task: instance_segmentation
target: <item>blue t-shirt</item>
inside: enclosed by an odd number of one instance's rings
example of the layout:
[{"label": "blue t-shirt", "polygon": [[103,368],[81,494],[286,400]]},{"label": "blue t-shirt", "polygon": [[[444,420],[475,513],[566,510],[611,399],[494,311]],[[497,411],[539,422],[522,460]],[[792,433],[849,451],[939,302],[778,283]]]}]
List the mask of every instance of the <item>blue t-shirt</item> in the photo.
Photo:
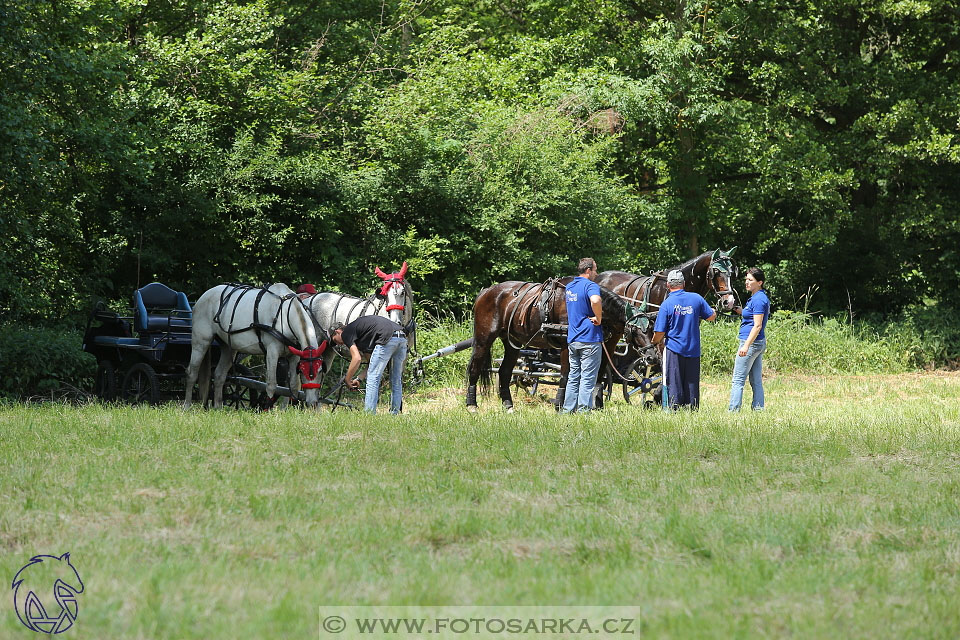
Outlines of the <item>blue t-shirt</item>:
[{"label": "blue t-shirt", "polygon": [[738,339],[743,340],[747,339],[754,325],[754,315],[763,314],[762,327],[755,341],[765,341],[765,326],[770,313],[770,302],[764,290],[761,289],[752,294],[749,300],[742,310],[742,317]]},{"label": "blue t-shirt", "polygon": [[568,330],[567,343],[578,342],[603,342],[603,332],[601,327],[592,323],[589,318],[594,316],[590,299],[591,295],[601,296],[601,291],[599,285],[587,278],[580,276],[567,285],[565,295],[567,312]]},{"label": "blue t-shirt", "polygon": [[654,328],[655,332],[665,332],[665,346],[673,352],[684,357],[700,357],[701,353],[699,323],[701,318],[707,319],[715,312],[700,294],[679,290],[670,293],[660,306]]}]

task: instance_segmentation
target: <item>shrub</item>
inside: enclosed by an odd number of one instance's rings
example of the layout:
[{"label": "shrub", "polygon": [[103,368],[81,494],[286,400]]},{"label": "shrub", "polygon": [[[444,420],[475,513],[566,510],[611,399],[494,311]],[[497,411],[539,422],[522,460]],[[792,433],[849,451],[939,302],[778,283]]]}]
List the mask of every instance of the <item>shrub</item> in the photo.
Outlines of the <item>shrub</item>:
[{"label": "shrub", "polygon": [[11,399],[25,399],[35,396],[49,396],[70,387],[78,389],[91,388],[96,368],[95,358],[81,350],[82,332],[73,328],[35,328],[6,325],[0,325],[0,397]]},{"label": "shrub", "polygon": [[913,365],[920,368],[931,368],[939,366],[960,367],[960,319],[956,310],[937,305],[908,308],[898,317],[882,325],[882,331],[884,338],[898,345],[909,357]]},{"label": "shrub", "polygon": [[[913,369],[933,360],[935,353],[938,362],[945,362],[946,354],[955,353],[959,343],[948,322],[938,324],[931,321],[909,324],[901,323],[876,326],[868,323],[851,324],[844,319],[819,318],[801,312],[777,311],[771,317],[767,325],[768,349],[764,357],[765,368],[776,371],[818,374],[829,373],[897,373]],[[738,344],[738,322],[721,320],[716,323],[705,323],[701,326],[702,338],[702,375],[729,375],[732,371],[734,353]],[[428,316],[421,320],[418,333],[418,351],[424,355],[472,336],[472,321],[457,322],[453,317]],[[454,387],[463,385],[470,351],[466,351],[434,359],[424,365],[428,384]]]},{"label": "shrub", "polygon": [[[776,371],[807,373],[897,373],[916,368],[916,359],[901,339],[865,323],[853,324],[844,319],[815,317],[801,312],[781,310],[773,313],[769,319],[766,330],[768,348],[764,356],[764,366]],[[716,326],[705,323],[702,328],[703,355],[702,364],[704,374],[719,374],[731,372],[734,353],[738,344],[738,323],[721,322]]]}]

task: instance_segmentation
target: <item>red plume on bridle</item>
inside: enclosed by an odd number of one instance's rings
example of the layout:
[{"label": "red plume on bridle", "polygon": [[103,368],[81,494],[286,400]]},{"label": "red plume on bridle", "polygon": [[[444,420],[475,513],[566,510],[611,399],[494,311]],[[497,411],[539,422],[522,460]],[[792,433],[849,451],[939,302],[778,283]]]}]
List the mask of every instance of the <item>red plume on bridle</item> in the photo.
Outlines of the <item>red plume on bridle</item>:
[{"label": "red plume on bridle", "polygon": [[375,267],[375,274],[385,282],[381,288],[380,293],[382,296],[386,296],[391,286],[395,283],[403,283],[409,266],[405,260],[402,264],[400,271],[390,274],[384,273],[379,267]]},{"label": "red plume on bridle", "polygon": [[302,350],[299,350],[292,346],[288,346],[289,351],[302,359],[298,364],[298,370],[303,378],[307,381],[300,386],[304,389],[320,388],[320,383],[315,381],[321,370],[322,364],[322,355],[326,349],[328,344],[325,339],[318,348],[308,347]]}]

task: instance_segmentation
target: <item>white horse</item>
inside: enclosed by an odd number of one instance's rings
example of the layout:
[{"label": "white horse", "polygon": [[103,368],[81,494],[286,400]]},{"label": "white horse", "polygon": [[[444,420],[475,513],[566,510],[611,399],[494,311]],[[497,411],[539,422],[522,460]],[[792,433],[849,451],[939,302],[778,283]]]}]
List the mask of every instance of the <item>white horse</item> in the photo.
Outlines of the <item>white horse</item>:
[{"label": "white horse", "polygon": [[363,316],[372,315],[383,316],[407,328],[413,317],[413,295],[409,285],[405,280],[408,266],[404,261],[400,271],[388,275],[376,267],[375,274],[384,281],[379,291],[367,298],[360,298],[333,292],[320,292],[309,297],[304,301],[322,330],[329,333],[333,326],[339,323],[347,324]]},{"label": "white horse", "polygon": [[193,309],[191,358],[187,373],[184,409],[191,407],[194,383],[200,378],[199,392],[201,403],[205,403],[209,385],[209,348],[215,336],[220,341],[220,356],[214,379],[214,408],[222,407],[223,386],[232,363],[234,352],[266,355],[266,394],[272,398],[277,387],[276,371],[278,359],[285,354],[289,361],[289,386],[294,393],[300,389],[300,376],[304,377],[305,404],[315,408],[319,401],[319,384],[316,379],[320,371],[320,359],[328,343],[319,344],[313,322],[308,311],[297,296],[287,285],[279,283],[266,288],[226,284],[211,288],[198,299]]}]

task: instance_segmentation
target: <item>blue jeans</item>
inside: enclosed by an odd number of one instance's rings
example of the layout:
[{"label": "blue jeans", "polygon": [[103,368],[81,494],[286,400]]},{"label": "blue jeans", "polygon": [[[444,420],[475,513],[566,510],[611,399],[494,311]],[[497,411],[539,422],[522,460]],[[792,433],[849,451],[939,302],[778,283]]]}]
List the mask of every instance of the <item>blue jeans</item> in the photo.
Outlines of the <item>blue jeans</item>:
[{"label": "blue jeans", "polygon": [[[746,356],[736,356],[735,360],[729,406],[729,411],[739,411],[742,403],[742,397],[746,379],[749,377],[750,384],[753,391],[752,410],[763,409],[764,405],[764,393],[762,383],[762,355],[766,348],[765,341],[756,340],[749,348]],[[740,347],[745,341],[740,340]]]},{"label": "blue jeans", "polygon": [[575,411],[578,407],[582,411],[590,411],[593,407],[593,394],[602,355],[602,343],[573,342],[568,344],[570,365],[564,398],[563,413],[569,413]]},{"label": "blue jeans", "polygon": [[375,413],[379,398],[379,391],[381,379],[388,362],[391,362],[391,413],[398,414],[402,407],[402,379],[403,367],[407,352],[407,338],[392,337],[386,345],[376,345],[370,357],[367,373],[364,407],[367,412]]}]

